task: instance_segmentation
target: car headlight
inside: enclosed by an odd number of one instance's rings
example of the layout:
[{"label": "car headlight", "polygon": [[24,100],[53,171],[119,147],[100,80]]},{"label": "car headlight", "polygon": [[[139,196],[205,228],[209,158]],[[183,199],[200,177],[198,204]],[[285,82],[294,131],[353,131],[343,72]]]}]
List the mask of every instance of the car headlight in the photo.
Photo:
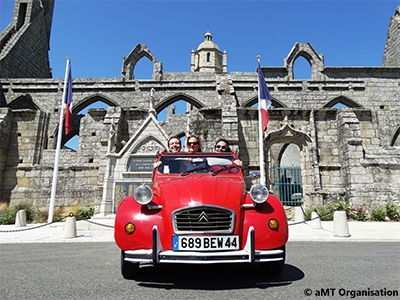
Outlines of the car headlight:
[{"label": "car headlight", "polygon": [[134,197],[137,202],[138,203],[142,205],[146,205],[152,201],[153,195],[151,188],[144,184],[143,184],[139,186],[138,186],[135,191],[134,193]]},{"label": "car headlight", "polygon": [[250,196],[255,203],[264,203],[267,199],[269,195],[269,191],[268,190],[264,185],[258,184],[257,185],[253,185],[250,190]]}]

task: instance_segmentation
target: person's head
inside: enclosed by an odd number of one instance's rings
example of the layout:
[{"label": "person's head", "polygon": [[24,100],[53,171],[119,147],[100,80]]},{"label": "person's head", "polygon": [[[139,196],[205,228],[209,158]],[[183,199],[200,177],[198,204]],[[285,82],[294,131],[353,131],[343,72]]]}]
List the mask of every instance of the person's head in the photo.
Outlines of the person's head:
[{"label": "person's head", "polygon": [[187,137],[186,142],[186,147],[188,152],[201,152],[201,143],[200,138],[196,135],[191,135]]},{"label": "person's head", "polygon": [[181,150],[181,143],[180,139],[176,137],[173,137],[168,140],[168,148],[170,152],[180,152]]},{"label": "person's head", "polygon": [[229,146],[229,142],[227,140],[223,139],[219,139],[215,144],[214,149],[215,152],[230,152],[231,150]]}]

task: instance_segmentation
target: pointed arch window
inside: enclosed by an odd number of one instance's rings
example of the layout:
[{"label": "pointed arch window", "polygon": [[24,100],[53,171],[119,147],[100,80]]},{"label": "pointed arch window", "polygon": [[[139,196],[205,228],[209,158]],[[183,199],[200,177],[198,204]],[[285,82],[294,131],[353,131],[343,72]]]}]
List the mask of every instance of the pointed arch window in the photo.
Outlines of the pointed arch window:
[{"label": "pointed arch window", "polygon": [[309,80],[312,78],[311,74],[312,74],[311,70],[311,66],[308,60],[302,56],[300,56],[295,60],[293,68],[293,75],[294,79],[305,79]]}]

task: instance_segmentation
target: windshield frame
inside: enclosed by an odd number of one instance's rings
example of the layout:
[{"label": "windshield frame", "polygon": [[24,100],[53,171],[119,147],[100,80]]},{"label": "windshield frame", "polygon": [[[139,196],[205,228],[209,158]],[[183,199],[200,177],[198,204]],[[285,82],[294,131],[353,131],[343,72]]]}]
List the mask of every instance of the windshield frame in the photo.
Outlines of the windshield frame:
[{"label": "windshield frame", "polygon": [[221,153],[215,152],[197,152],[193,153],[183,152],[176,152],[174,153],[164,153],[158,157],[157,161],[162,161],[162,164],[156,168],[156,174],[163,175],[173,176],[177,175],[182,176],[186,176],[190,174],[210,174],[214,176],[218,174],[232,174],[230,175],[241,173],[241,168],[235,165],[234,161],[238,158],[233,152],[225,152]]}]

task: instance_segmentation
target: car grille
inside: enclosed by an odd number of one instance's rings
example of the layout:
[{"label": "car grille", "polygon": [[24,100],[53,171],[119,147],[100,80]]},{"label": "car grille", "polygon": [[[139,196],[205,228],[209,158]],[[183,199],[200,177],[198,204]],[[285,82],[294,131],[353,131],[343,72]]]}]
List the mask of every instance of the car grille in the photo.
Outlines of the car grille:
[{"label": "car grille", "polygon": [[180,210],[174,213],[174,226],[175,232],[180,233],[200,232],[207,233],[215,232],[222,233],[231,233],[233,230],[234,218],[234,214],[231,210],[215,207],[203,206],[198,207],[192,207]]}]

